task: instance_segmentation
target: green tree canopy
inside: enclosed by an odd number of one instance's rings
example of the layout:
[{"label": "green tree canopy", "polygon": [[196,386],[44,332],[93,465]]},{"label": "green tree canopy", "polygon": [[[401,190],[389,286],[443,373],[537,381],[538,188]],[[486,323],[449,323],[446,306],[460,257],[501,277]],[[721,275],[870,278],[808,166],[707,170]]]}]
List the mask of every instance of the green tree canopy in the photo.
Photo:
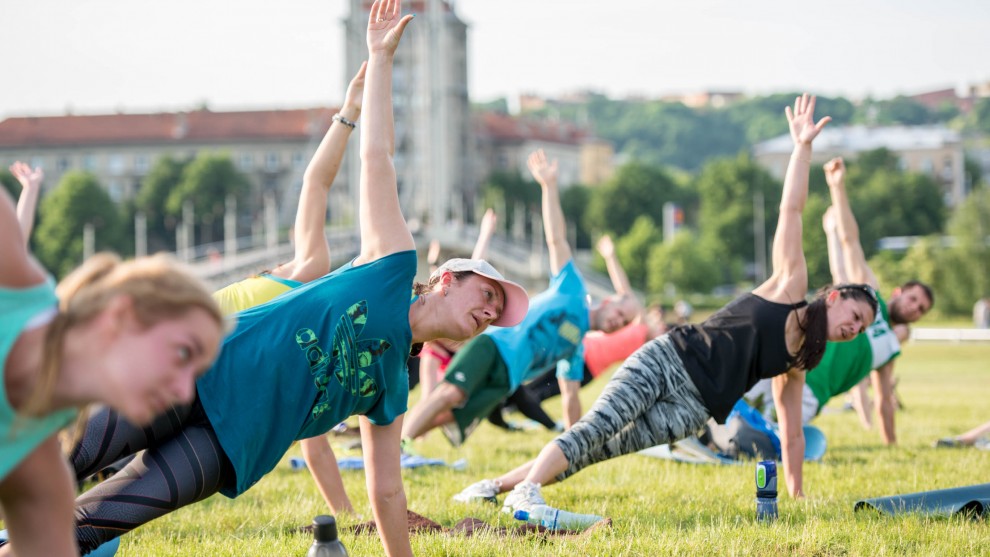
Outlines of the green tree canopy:
[{"label": "green tree canopy", "polygon": [[592,239],[589,231],[584,224],[584,216],[591,199],[591,190],[586,186],[574,185],[560,192],[560,201],[569,231],[573,226],[576,230],[576,244],[573,249],[587,249],[592,247]]},{"label": "green tree canopy", "polygon": [[121,251],[122,239],[122,228],[118,208],[92,174],[79,171],[71,171],[63,176],[56,188],[41,201],[38,223],[35,235],[35,252],[42,264],[57,277],[62,277],[81,263],[83,252],[83,230],[85,224],[90,223],[94,226],[96,251]]},{"label": "green tree canopy", "polygon": [[[648,269],[647,264],[651,251],[655,245],[662,243],[662,232],[649,216],[643,215],[636,218],[628,233],[620,237],[616,243],[616,253],[633,287],[639,290],[646,290],[648,286]],[[604,268],[603,262],[600,268]]]},{"label": "green tree canopy", "polygon": [[720,284],[721,269],[711,249],[700,249],[698,236],[688,230],[681,230],[671,242],[661,242],[654,245],[651,250],[647,262],[650,292],[665,293],[669,286],[673,288],[678,296],[690,293],[709,293],[716,286]]},{"label": "green tree canopy", "polygon": [[938,233],[943,229],[946,210],[940,189],[930,177],[920,174],[882,169],[864,177],[851,165],[847,187],[853,212],[859,225],[861,245],[867,258],[876,252],[878,239],[889,236],[920,236]]},{"label": "green tree canopy", "polygon": [[181,181],[170,193],[166,202],[167,215],[180,219],[185,200],[192,201],[196,221],[200,223],[197,243],[208,243],[223,237],[223,216],[227,197],[233,194],[239,205],[243,200],[249,188],[248,178],[235,169],[229,156],[225,154],[201,153],[183,169]]},{"label": "green tree canopy", "polygon": [[[769,249],[776,223],[782,185],[747,154],[742,154],[734,158],[725,158],[713,160],[704,166],[695,181],[695,188],[699,196],[699,226],[701,238],[707,240],[706,244],[718,250],[713,256],[724,262],[726,270],[739,268],[738,262],[747,263],[755,261],[755,208],[760,193],[763,198],[764,218],[762,224],[769,262]],[[720,283],[737,281],[741,276],[726,276]]]},{"label": "green tree canopy", "polygon": [[671,202],[684,206],[693,202],[693,196],[686,190],[678,185],[669,174],[659,167],[637,162],[631,162],[620,167],[612,178],[592,191],[591,201],[585,214],[585,224],[587,229],[598,232],[608,232],[617,237],[625,236],[639,216],[647,216],[659,224],[665,202]]},{"label": "green tree canopy", "polygon": [[150,252],[164,251],[173,251],[175,247],[175,228],[177,220],[175,216],[168,213],[166,209],[166,204],[172,192],[176,190],[182,178],[182,174],[188,163],[184,161],[177,160],[169,156],[158,158],[142,182],[141,187],[135,199],[135,209],[145,214],[147,220],[148,243]]}]

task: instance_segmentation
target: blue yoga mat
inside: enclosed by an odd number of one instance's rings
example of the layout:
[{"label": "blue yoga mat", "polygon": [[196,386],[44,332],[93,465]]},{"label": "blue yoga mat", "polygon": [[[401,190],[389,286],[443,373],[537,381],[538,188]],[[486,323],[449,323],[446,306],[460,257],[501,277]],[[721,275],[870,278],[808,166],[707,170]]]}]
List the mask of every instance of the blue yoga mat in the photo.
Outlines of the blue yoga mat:
[{"label": "blue yoga mat", "polygon": [[[120,542],[120,538],[118,537],[101,545],[85,556],[88,557],[113,557],[116,553],[119,547]],[[6,542],[8,539],[8,531],[5,529],[0,531],[0,541]]]},{"label": "blue yoga mat", "polygon": [[970,513],[977,517],[985,517],[990,505],[990,483],[970,486],[860,500],[855,503],[854,510],[872,509],[881,513],[894,515],[905,513],[915,513],[933,515],[949,516],[961,513]]}]

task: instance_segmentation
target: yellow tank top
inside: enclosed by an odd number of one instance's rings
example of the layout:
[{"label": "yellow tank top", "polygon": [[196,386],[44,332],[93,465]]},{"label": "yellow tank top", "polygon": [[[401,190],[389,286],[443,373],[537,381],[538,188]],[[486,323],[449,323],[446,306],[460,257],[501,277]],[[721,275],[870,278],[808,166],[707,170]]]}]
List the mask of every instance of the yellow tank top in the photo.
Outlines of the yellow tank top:
[{"label": "yellow tank top", "polygon": [[213,297],[218,303],[225,316],[265,303],[282,294],[302,284],[301,282],[276,277],[269,274],[265,274],[247,278],[229,285],[213,293]]}]

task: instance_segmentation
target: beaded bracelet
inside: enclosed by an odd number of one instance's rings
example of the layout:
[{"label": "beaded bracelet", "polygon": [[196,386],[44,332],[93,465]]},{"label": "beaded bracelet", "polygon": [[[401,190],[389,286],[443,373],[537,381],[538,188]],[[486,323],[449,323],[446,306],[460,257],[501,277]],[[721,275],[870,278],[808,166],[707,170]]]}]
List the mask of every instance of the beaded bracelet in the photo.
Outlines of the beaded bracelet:
[{"label": "beaded bracelet", "polygon": [[342,116],[342,115],[338,113],[333,115],[332,120],[340,123],[353,129],[356,127],[356,123]]}]

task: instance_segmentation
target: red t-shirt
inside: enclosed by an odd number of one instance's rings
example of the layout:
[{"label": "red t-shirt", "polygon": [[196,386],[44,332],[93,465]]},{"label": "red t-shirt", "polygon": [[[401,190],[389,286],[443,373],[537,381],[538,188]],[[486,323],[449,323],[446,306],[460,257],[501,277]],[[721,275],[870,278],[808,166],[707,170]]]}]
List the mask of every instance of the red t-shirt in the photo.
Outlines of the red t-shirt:
[{"label": "red t-shirt", "polygon": [[633,353],[647,341],[648,331],[647,325],[642,323],[632,323],[610,334],[606,334],[599,332],[590,332],[583,338],[585,364],[592,376],[597,377],[614,364],[624,360]]}]

